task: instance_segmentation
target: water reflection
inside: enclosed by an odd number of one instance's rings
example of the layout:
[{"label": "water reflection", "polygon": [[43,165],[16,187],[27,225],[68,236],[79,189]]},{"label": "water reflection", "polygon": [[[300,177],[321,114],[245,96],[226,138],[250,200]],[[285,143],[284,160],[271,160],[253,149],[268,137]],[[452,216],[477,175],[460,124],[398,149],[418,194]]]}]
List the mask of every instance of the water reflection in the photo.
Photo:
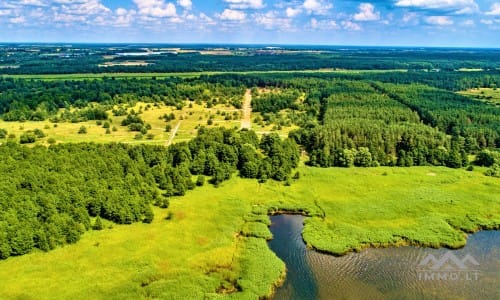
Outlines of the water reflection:
[{"label": "water reflection", "polygon": [[[500,299],[500,293],[497,287],[500,282],[500,235],[498,231],[483,231],[470,236],[466,248],[450,251],[456,262],[445,255],[451,250],[414,247],[408,247],[377,249],[367,249],[359,253],[353,253],[340,257],[331,256],[306,249],[301,237],[304,218],[300,216],[280,215],[271,218],[273,224],[271,228],[275,239],[270,242],[270,247],[287,265],[288,270],[286,283],[277,292],[274,299]],[[463,270],[458,266],[467,254],[480,264],[476,266],[470,261],[466,261]],[[437,261],[418,266],[430,253]]]}]

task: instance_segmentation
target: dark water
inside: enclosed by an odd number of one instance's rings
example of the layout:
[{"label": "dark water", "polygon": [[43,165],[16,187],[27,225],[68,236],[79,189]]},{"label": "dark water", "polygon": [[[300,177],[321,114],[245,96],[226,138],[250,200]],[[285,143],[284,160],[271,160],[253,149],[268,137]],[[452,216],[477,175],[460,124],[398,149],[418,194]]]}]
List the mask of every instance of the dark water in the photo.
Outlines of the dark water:
[{"label": "dark water", "polygon": [[[377,249],[367,249],[359,253],[353,253],[340,257],[323,254],[305,248],[301,235],[304,217],[293,215],[280,215],[271,217],[271,229],[274,239],[269,242],[269,247],[287,264],[287,278],[282,287],[278,288],[273,299],[385,299],[500,299],[500,231],[482,231],[469,236],[467,244],[464,248],[458,250],[436,249],[417,247],[408,247]],[[436,258],[434,262],[429,254]]]}]

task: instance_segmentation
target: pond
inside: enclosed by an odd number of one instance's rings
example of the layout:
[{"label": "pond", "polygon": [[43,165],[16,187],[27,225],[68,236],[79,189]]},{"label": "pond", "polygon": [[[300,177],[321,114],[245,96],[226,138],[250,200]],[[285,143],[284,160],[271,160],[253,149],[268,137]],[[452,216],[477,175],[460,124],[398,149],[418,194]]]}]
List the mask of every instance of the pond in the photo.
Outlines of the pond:
[{"label": "pond", "polygon": [[306,248],[301,235],[304,217],[297,215],[277,215],[271,217],[272,224],[270,228],[274,238],[269,243],[270,248],[287,264],[287,277],[283,285],[277,289],[273,300],[290,299],[439,299],[500,299],[499,285],[500,281],[500,231],[481,231],[469,236],[467,244],[464,248],[457,250],[424,248],[420,247],[370,248],[357,253],[352,253],[339,257],[320,253]]}]

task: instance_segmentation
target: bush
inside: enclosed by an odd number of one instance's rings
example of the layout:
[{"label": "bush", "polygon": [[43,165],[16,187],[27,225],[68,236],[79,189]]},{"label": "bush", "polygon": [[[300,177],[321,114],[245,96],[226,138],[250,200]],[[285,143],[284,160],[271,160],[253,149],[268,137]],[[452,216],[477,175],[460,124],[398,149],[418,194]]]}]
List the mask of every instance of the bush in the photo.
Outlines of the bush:
[{"label": "bush", "polygon": [[6,138],[8,133],[6,129],[0,129],[0,138],[2,139]]},{"label": "bush", "polygon": [[20,137],[20,142],[21,144],[25,144],[34,143],[36,140],[36,135],[34,133],[30,132],[24,132]]},{"label": "bush", "polygon": [[47,142],[51,145],[55,144],[56,142],[56,140],[52,137],[48,139]]},{"label": "bush", "polygon": [[78,134],[86,134],[87,132],[87,128],[85,126],[81,126],[78,132]]},{"label": "bush", "polygon": [[201,175],[200,174],[197,178],[196,182],[196,186],[203,186],[205,183],[205,176]]},{"label": "bush", "polygon": [[46,136],[44,132],[43,131],[39,129],[35,129],[33,132],[36,136],[38,138],[44,138]]},{"label": "bush", "polygon": [[92,227],[93,230],[102,230],[104,228],[102,222],[101,218],[98,215]]}]

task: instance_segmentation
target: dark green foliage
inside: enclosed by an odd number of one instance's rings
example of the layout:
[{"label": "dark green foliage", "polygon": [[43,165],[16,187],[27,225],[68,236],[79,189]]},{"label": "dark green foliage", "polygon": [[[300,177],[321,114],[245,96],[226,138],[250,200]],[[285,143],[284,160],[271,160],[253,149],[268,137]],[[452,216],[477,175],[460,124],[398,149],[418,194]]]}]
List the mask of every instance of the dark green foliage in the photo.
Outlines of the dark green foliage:
[{"label": "dark green foliage", "polygon": [[104,228],[103,225],[102,221],[100,216],[97,216],[92,227],[93,230],[102,230]]},{"label": "dark green foliage", "polygon": [[85,126],[81,126],[79,129],[78,134],[86,134],[87,132],[87,128]]},{"label": "dark green foliage", "polygon": [[272,92],[263,94],[256,97],[252,100],[252,106],[254,111],[266,113],[267,112],[278,112],[278,111],[286,108],[297,109],[298,105],[295,103],[299,97],[299,92],[292,90],[287,90],[282,92],[276,93]]},{"label": "dark green foliage", "polygon": [[205,176],[203,175],[198,175],[196,182],[196,186],[203,186],[205,183]]},{"label": "dark green foliage", "polygon": [[46,136],[44,132],[42,130],[38,129],[34,129],[33,132],[37,138],[44,138]]},{"label": "dark green foliage", "polygon": [[0,128],[0,139],[3,139],[7,137],[8,133],[6,129],[4,129]]},{"label": "dark green foliage", "polygon": [[28,144],[33,143],[36,141],[36,137],[35,133],[29,131],[22,134],[21,133],[20,139],[20,143],[23,144]]},{"label": "dark green foliage", "polygon": [[144,212],[144,219],[141,221],[144,223],[148,223],[148,224],[152,222],[154,218],[154,215],[152,210],[151,207],[148,206]]},{"label": "dark green foliage", "polygon": [[476,160],[474,162],[476,165],[489,167],[493,165],[496,161],[500,163],[500,155],[498,152],[494,152],[487,150],[483,150],[476,156]]}]

